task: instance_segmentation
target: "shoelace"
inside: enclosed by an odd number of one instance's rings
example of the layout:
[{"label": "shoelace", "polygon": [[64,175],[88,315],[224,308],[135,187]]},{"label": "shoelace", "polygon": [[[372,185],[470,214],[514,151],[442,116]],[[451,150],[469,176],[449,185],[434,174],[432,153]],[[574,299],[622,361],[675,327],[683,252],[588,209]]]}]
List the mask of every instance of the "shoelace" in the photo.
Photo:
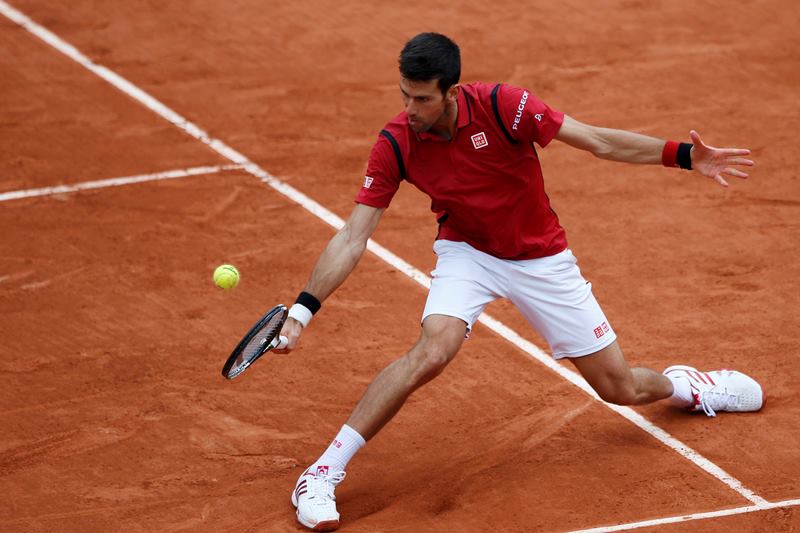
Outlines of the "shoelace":
[{"label": "shoelace", "polygon": [[329,500],[335,501],[334,490],[336,485],[337,485],[346,477],[346,472],[340,471],[329,475],[321,474],[314,476],[309,485],[309,497],[315,499],[319,496],[323,503]]},{"label": "shoelace", "polygon": [[738,397],[726,392],[720,392],[713,390],[710,390],[701,392],[699,396],[699,402],[704,412],[707,416],[714,417],[716,416],[716,411],[729,409],[736,406],[738,402]]}]

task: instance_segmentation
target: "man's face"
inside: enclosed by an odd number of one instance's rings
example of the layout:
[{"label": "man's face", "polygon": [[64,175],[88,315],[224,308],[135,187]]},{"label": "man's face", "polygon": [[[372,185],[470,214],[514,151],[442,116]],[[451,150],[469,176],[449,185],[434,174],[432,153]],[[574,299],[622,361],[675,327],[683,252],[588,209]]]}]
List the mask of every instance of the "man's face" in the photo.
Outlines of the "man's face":
[{"label": "man's face", "polygon": [[455,86],[451,87],[445,95],[442,94],[436,79],[427,81],[414,81],[401,77],[400,88],[410,127],[417,133],[429,131],[434,126],[444,122],[447,102],[456,97],[449,94],[457,95],[457,90]]}]

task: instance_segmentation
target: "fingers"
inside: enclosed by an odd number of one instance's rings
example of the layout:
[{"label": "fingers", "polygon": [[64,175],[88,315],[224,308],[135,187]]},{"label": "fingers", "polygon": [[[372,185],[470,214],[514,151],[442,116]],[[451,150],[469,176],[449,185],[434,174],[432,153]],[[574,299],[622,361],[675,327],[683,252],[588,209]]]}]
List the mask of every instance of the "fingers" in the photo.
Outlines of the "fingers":
[{"label": "fingers", "polygon": [[733,166],[740,166],[750,167],[755,165],[753,160],[739,156],[750,156],[750,150],[741,148],[716,148],[705,145],[697,131],[691,129],[690,136],[694,146],[704,148],[697,153],[695,166],[695,156],[693,156],[693,166],[704,175],[712,179],[721,186],[726,188],[730,186],[722,174],[741,179],[747,179],[749,175]]},{"label": "fingers", "polygon": [[748,174],[737,169],[736,169],[728,167],[721,172],[727,175],[743,179],[747,179],[748,178]]},{"label": "fingers", "polygon": [[698,132],[694,130],[690,130],[690,137],[694,145],[699,146],[706,147],[706,146],[702,141],[700,137]]},{"label": "fingers", "polygon": [[288,345],[288,338],[282,335],[277,336],[279,337],[273,338],[271,344],[273,347],[273,349],[282,349]]},{"label": "fingers", "polygon": [[[696,130],[690,130],[690,136],[694,145],[710,149],[713,149],[714,153],[728,157],[735,156],[744,156],[752,154],[749,149],[737,148],[713,148],[704,144]],[[749,159],[735,157],[727,163],[748,166],[753,166],[754,162]]]},{"label": "fingers", "polygon": [[754,166],[754,161],[747,159],[734,157],[726,160],[726,163],[731,165]]},{"label": "fingers", "polygon": [[290,317],[284,324],[280,334],[281,336],[285,336],[287,340],[287,345],[279,349],[277,348],[273,350],[275,353],[282,354],[290,353],[297,345],[299,343],[300,335],[302,331],[302,325],[296,320]]},{"label": "fingers", "polygon": [[718,149],[722,154],[732,156],[744,155],[748,155],[751,153],[749,149],[731,148]]},{"label": "fingers", "polygon": [[728,182],[723,178],[721,174],[717,174],[713,179],[720,185],[725,188],[729,186]]},{"label": "fingers", "polygon": [[[297,345],[299,341],[299,335],[285,335],[286,343],[282,343],[272,351],[279,354],[287,354],[291,352]],[[282,338],[285,334],[281,334]]]}]

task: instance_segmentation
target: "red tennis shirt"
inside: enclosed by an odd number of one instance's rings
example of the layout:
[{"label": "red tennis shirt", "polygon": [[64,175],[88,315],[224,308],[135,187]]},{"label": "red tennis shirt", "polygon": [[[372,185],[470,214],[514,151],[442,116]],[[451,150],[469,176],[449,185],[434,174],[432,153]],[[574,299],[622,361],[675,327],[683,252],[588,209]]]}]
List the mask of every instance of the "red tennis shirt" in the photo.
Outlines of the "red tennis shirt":
[{"label": "red tennis shirt", "polygon": [[529,91],[507,85],[476,83],[461,85],[457,101],[458,111],[455,135],[451,141],[428,133],[415,133],[409,125],[404,111],[385,125],[371,151],[365,179],[355,202],[378,208],[387,208],[404,178],[432,198],[431,208],[440,224],[438,239],[466,242],[475,248],[498,258],[519,260],[550,256],[567,249],[566,236],[544,190],[542,171],[533,142],[545,147],[558,132],[563,121],[563,113],[551,109]]}]

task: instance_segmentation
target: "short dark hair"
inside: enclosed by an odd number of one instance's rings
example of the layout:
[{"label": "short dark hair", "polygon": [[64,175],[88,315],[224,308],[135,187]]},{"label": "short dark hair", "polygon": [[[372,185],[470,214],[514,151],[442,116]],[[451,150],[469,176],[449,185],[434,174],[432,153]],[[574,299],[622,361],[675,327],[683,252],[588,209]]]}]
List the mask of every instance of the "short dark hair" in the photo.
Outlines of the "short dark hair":
[{"label": "short dark hair", "polygon": [[407,42],[400,54],[399,61],[399,69],[402,76],[408,80],[417,81],[428,81],[438,78],[438,85],[443,94],[452,86],[459,82],[461,70],[459,45],[440,33],[426,32],[417,35]]}]

